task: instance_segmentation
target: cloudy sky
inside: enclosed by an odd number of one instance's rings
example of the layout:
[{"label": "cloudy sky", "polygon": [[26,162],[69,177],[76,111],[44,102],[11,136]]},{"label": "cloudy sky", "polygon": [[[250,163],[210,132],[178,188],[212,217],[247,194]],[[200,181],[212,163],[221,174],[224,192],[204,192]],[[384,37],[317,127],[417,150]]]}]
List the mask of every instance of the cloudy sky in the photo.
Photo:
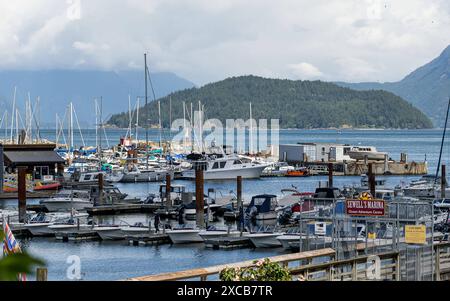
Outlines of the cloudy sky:
[{"label": "cloudy sky", "polygon": [[450,1],[444,0],[201,0],[0,0],[0,69],[94,69],[119,70],[142,67],[144,51],[150,53],[150,71],[171,71],[200,85],[235,75],[254,74],[268,77],[353,81],[395,81],[438,55],[450,42]]}]

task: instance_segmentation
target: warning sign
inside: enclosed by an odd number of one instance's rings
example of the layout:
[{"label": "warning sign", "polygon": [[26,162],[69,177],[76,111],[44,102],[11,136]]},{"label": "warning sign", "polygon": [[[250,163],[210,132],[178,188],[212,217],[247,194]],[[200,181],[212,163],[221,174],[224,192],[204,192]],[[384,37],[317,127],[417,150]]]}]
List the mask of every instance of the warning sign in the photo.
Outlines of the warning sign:
[{"label": "warning sign", "polygon": [[385,216],[385,200],[359,200],[346,200],[346,212],[348,215],[359,216]]},{"label": "warning sign", "polygon": [[426,244],[426,226],[424,225],[406,225],[405,228],[405,242],[409,244]]}]

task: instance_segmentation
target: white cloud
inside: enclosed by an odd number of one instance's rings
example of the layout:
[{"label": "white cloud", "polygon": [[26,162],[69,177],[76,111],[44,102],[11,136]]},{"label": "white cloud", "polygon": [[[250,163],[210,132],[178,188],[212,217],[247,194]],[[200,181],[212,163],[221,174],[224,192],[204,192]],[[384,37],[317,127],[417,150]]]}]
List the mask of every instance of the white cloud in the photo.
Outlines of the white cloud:
[{"label": "white cloud", "polygon": [[143,52],[149,52],[150,68],[155,71],[172,71],[199,84],[221,79],[234,75],[251,74],[288,78],[319,78],[327,80],[360,81],[364,80],[387,81],[398,80],[412,70],[437,56],[450,42],[450,5],[448,0],[363,0],[285,0],[281,1],[261,0],[99,0],[93,1],[81,0],[80,18],[68,18],[69,3],[59,0],[0,0],[0,58],[0,69],[62,68],[97,68],[114,70],[136,68],[142,65]]},{"label": "white cloud", "polygon": [[313,65],[309,63],[304,62],[300,62],[302,63],[288,65],[288,67],[291,71],[293,75],[294,75],[300,79],[314,79],[323,76],[323,74],[318,68]]}]

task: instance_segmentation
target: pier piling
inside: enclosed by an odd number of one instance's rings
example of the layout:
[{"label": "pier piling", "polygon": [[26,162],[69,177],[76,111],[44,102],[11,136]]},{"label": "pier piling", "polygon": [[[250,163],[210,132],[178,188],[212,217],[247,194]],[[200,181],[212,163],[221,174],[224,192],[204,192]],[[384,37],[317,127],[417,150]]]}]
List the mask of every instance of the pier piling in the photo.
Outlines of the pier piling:
[{"label": "pier piling", "polygon": [[103,204],[103,197],[104,181],[103,173],[99,173],[98,176],[98,180],[99,196],[99,203],[102,204]]},{"label": "pier piling", "polygon": [[241,216],[240,218],[242,203],[242,176],[237,176],[237,208],[239,211],[239,217],[238,230],[239,228],[242,234],[242,230],[243,231],[241,223]]},{"label": "pier piling", "polygon": [[169,208],[172,206],[171,197],[171,178],[170,174],[167,174],[166,177],[166,207]]},{"label": "pier piling", "polygon": [[25,167],[18,167],[18,204],[19,218],[19,222],[24,223],[26,222],[26,176],[27,168]]},{"label": "pier piling", "polygon": [[375,184],[375,176],[373,172],[373,163],[369,163],[368,166],[368,177],[370,192],[372,196],[375,196],[376,189]]},{"label": "pier piling", "polygon": [[328,184],[329,188],[333,187],[333,163],[328,163]]},{"label": "pier piling", "polygon": [[199,164],[195,166],[195,171],[196,193],[196,218],[197,226],[201,228],[205,227],[204,226],[204,184],[203,165]]}]

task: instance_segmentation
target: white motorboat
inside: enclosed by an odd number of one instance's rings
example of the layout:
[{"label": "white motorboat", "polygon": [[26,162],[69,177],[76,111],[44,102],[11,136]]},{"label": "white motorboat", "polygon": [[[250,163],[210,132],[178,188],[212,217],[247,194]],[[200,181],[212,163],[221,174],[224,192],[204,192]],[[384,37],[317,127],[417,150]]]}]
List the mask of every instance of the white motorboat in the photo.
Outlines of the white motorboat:
[{"label": "white motorboat", "polygon": [[386,152],[379,152],[375,147],[371,146],[354,146],[350,148],[350,149],[347,153],[348,156],[352,159],[359,160],[363,160],[366,158],[369,160],[383,160],[386,158],[387,154]]},{"label": "white motorboat", "polygon": [[81,210],[93,207],[93,203],[90,201],[88,192],[83,191],[76,191],[68,193],[69,192],[63,193],[64,192],[59,193],[55,196],[49,199],[39,201],[41,205],[45,206],[48,212],[68,211],[75,210]]},{"label": "white motorboat", "polygon": [[[264,170],[270,164],[266,164],[255,161],[236,155],[227,155],[223,153],[205,156],[194,154],[188,155],[188,159],[203,160],[206,162],[206,169],[203,174],[205,180],[221,180],[236,179],[239,175],[243,178],[259,178]],[[195,179],[195,170],[193,169],[182,172],[182,178]]]},{"label": "white motorboat", "polygon": [[204,241],[200,235],[199,236],[200,230],[198,229],[174,229],[172,230],[166,230],[166,233],[174,244],[199,243]]},{"label": "white motorboat", "polygon": [[268,195],[264,194],[266,195],[261,195],[253,196],[251,201],[246,210],[247,218],[255,220],[270,220],[277,219],[278,213],[275,211],[277,207],[277,197],[274,195]]},{"label": "white motorboat", "polygon": [[174,171],[169,169],[158,168],[140,169],[136,164],[132,163],[128,163],[121,172],[115,173],[107,177],[109,181],[110,180],[113,182],[132,183],[137,182],[155,182],[164,180],[168,174],[173,179],[174,175]]},{"label": "white motorboat", "polygon": [[[199,236],[205,241],[210,239],[214,239],[230,237],[239,237],[241,236],[241,232],[237,230],[219,229],[218,229],[214,227],[213,228],[205,230],[199,232]],[[242,234],[243,236],[249,233],[243,232]]]},{"label": "white motorboat", "polygon": [[245,237],[249,238],[254,246],[257,248],[271,248],[280,247],[282,246],[281,242],[276,238],[284,234],[280,232],[274,232],[272,233],[253,233],[245,235]]},{"label": "white motorboat", "polygon": [[117,225],[114,225],[110,226],[96,226],[92,228],[93,232],[94,230],[102,240],[120,240],[125,238],[122,231],[121,232],[121,227]]},{"label": "white motorboat", "polygon": [[291,235],[286,234],[285,235],[281,235],[276,237],[276,238],[281,244],[284,249],[289,250],[292,248],[291,243],[298,242],[299,242],[301,237],[300,234],[289,234]]}]

